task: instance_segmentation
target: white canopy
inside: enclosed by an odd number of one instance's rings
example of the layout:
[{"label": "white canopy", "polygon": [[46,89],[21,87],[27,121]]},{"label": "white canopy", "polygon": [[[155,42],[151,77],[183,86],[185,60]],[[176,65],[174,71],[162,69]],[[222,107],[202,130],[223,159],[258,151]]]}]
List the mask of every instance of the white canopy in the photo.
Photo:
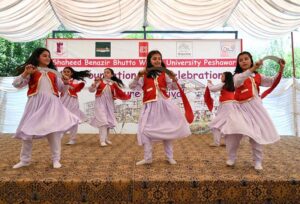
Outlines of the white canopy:
[{"label": "white canopy", "polygon": [[72,30],[77,31],[86,35],[101,36],[117,35],[124,31],[135,30],[139,30],[144,26],[150,26],[157,30],[203,31],[210,30],[226,26],[232,27],[233,30],[241,30],[257,38],[272,38],[284,35],[300,27],[300,0],[0,0],[0,37],[13,41],[30,41],[41,38],[62,25],[68,30]]}]

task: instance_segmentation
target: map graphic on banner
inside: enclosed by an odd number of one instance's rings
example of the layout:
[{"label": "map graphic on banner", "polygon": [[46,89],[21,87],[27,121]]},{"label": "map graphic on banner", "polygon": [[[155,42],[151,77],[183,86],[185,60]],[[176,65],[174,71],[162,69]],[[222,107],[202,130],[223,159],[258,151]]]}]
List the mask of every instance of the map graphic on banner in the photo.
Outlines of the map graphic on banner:
[{"label": "map graphic on banner", "polygon": [[[92,77],[86,81],[86,86],[79,94],[80,109],[90,117],[94,114],[94,108],[95,94],[89,92],[88,88],[92,83],[95,77],[102,76],[103,72],[106,67],[112,68],[118,77],[123,81],[126,86],[124,90],[132,95],[132,99],[128,101],[115,101],[116,116],[118,123],[115,133],[137,133],[137,123],[142,105],[142,93],[130,90],[128,85],[136,75],[138,71],[146,66],[146,58],[149,51],[154,50],[158,50],[162,53],[164,62],[168,68],[177,74],[177,77],[189,100],[193,109],[195,117],[194,121],[190,126],[193,133],[204,133],[208,131],[208,124],[216,110],[218,103],[219,94],[211,94],[215,101],[213,113],[209,112],[203,100],[203,96],[207,80],[211,80],[215,84],[220,83],[221,74],[225,71],[234,71],[236,64],[236,57],[241,52],[242,44],[241,40],[145,40],[118,40],[96,39],[47,39],[47,48],[50,50],[52,59],[60,71],[66,66],[70,66],[77,70],[91,70]],[[183,109],[183,105],[178,91],[169,91],[170,98]],[[81,124],[79,128],[79,133],[97,133],[98,130],[86,124]]]}]

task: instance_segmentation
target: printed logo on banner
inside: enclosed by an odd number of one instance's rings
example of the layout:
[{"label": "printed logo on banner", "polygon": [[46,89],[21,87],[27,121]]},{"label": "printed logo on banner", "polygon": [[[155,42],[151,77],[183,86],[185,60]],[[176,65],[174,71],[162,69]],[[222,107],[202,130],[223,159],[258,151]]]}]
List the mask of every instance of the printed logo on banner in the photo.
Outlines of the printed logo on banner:
[{"label": "printed logo on banner", "polygon": [[95,47],[95,56],[98,57],[111,57],[111,42],[96,42]]},{"label": "printed logo on banner", "polygon": [[139,57],[147,57],[148,51],[148,42],[139,42]]},{"label": "printed logo on banner", "polygon": [[53,49],[55,50],[53,50],[56,56],[64,56],[67,52],[67,42],[61,41],[57,41],[55,44],[54,48]]},{"label": "printed logo on banner", "polygon": [[236,49],[235,42],[233,41],[221,41],[220,44],[221,51],[220,53],[221,57],[237,57],[235,56],[236,54]]},{"label": "printed logo on banner", "polygon": [[192,50],[193,52],[193,43],[191,42],[176,42],[177,52],[177,57],[192,57],[193,55]]}]

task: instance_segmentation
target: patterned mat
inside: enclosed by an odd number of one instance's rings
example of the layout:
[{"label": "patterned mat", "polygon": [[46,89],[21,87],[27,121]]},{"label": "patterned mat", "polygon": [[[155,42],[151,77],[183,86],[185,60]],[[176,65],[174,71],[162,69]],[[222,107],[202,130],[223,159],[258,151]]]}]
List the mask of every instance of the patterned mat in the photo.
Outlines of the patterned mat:
[{"label": "patterned mat", "polygon": [[11,169],[13,165],[19,161],[19,154],[22,142],[3,134],[0,138],[0,203],[148,203],[300,203],[300,138],[292,137],[284,137],[275,144],[264,146],[264,160],[263,165],[264,169],[260,172],[255,171],[252,164],[251,148],[247,138],[244,138],[238,151],[238,159],[235,168],[225,167],[226,153],[225,147],[208,147],[212,140],[211,135],[196,135],[174,142],[174,157],[178,165],[169,165],[166,160],[162,143],[154,143],[153,153],[154,159],[152,165],[140,166],[135,166],[135,163],[143,158],[143,148],[138,146],[134,135],[109,135],[113,145],[106,147],[99,147],[98,135],[79,135],[77,144],[70,146],[66,145],[68,134],[63,139],[61,169],[52,169],[50,150],[46,139],[34,140],[32,156],[33,160],[30,166],[19,169]]}]

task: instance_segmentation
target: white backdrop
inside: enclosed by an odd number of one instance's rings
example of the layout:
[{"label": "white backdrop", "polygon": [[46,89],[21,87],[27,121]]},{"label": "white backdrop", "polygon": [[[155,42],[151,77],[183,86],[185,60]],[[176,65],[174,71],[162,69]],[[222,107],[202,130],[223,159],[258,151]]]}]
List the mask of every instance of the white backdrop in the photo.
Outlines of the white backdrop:
[{"label": "white backdrop", "polygon": [[[214,83],[218,83],[221,79],[215,79],[225,70],[233,71],[234,67],[223,67],[209,64],[217,62],[234,62],[237,54],[241,48],[241,41],[237,40],[154,40],[147,41],[139,40],[60,40],[48,40],[48,46],[54,59],[58,65],[60,70],[66,65],[61,63],[82,62],[80,66],[73,66],[76,70],[90,69],[95,77],[102,73],[104,68],[110,65],[127,85],[131,79],[144,64],[145,57],[139,57],[144,55],[147,50],[147,42],[148,44],[148,51],[152,49],[159,49],[162,53],[168,68],[174,70],[178,75],[181,85],[185,87],[185,91],[193,107],[195,114],[195,121],[191,126],[193,133],[203,133],[208,131],[207,124],[213,115],[207,109],[203,102],[203,92],[207,79],[212,79]],[[263,100],[264,105],[268,111],[280,135],[294,135],[299,132],[300,122],[299,118],[300,88],[299,80],[291,78],[289,79],[283,79],[276,89]],[[27,98],[26,94],[27,88],[19,90],[12,87],[13,77],[4,77],[0,79],[0,133],[13,133],[17,127],[20,119],[23,113]],[[116,114],[119,122],[118,126],[114,131],[118,133],[136,133],[136,124],[141,104],[141,94],[132,91],[133,99],[129,102],[116,101]],[[88,92],[87,88],[91,83],[93,79],[88,79],[86,87],[79,95],[81,109],[90,117],[93,113],[94,94]],[[96,42],[105,43],[110,42],[110,56],[100,56],[96,57],[96,47],[101,48],[101,46],[96,46]],[[85,133],[97,133],[96,129],[86,124],[81,124],[78,132]],[[181,106],[181,101],[176,92],[170,92],[176,102]],[[107,64],[104,66],[99,65],[95,66],[87,65],[83,66],[85,59],[87,64],[89,62],[102,63]],[[137,63],[133,66],[125,65],[116,65],[117,62],[126,62],[128,59],[127,63]],[[218,95],[213,95],[216,107]],[[181,63],[190,63],[190,65],[183,66]],[[107,54],[103,49],[97,49]],[[170,64],[177,62],[174,66]]]}]

